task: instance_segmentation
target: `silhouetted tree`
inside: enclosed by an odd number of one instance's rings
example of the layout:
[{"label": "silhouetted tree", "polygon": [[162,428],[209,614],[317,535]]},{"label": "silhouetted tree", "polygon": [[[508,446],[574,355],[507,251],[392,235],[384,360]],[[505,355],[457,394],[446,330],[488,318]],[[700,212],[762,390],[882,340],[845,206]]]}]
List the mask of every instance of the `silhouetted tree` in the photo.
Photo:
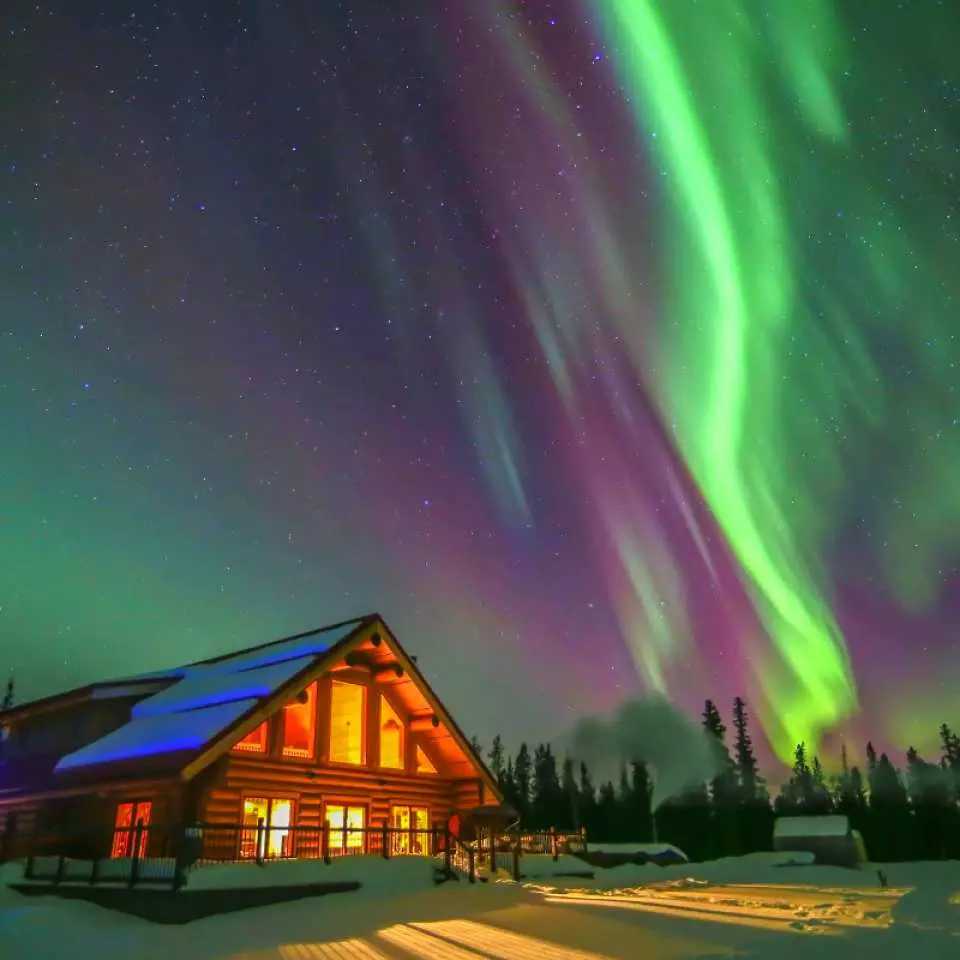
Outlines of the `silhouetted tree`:
[{"label": "silhouetted tree", "polygon": [[743,799],[747,801],[753,800],[760,792],[760,779],[758,773],[758,765],[748,727],[749,723],[746,704],[742,698],[738,697],[734,699],[733,712],[735,736],[734,746],[735,764]]},{"label": "silhouetted tree", "polygon": [[505,763],[505,753],[503,743],[500,735],[496,735],[493,740],[491,748],[488,755],[488,760],[491,772],[496,780],[499,787],[502,791],[504,785]]},{"label": "silhouetted tree", "polygon": [[505,802],[521,813],[521,803],[514,770],[513,758],[508,755],[506,760],[506,764],[504,770],[502,790]]},{"label": "silhouetted tree", "polygon": [[530,753],[526,743],[522,743],[515,758],[513,770],[513,776],[515,787],[515,805],[520,815],[521,821],[525,826],[529,824],[532,780],[532,763]]},{"label": "silhouetted tree", "polygon": [[569,818],[562,800],[562,794],[556,759],[549,744],[540,744],[534,749],[531,789],[530,819],[532,824],[539,829],[546,829],[568,823]]},{"label": "silhouetted tree", "polygon": [[625,798],[625,839],[647,844],[653,840],[653,820],[652,803],[653,783],[646,764],[641,761],[635,761],[630,764],[629,782]]},{"label": "silhouetted tree", "polygon": [[888,862],[909,859],[909,851],[915,844],[913,833],[914,822],[908,802],[907,792],[899,773],[884,752],[878,757],[871,743],[867,745],[869,796],[869,814],[865,839],[868,853],[873,861]]},{"label": "silhouetted tree", "polygon": [[581,762],[580,766],[578,790],[578,802],[582,825],[586,828],[588,837],[593,837],[597,823],[597,793],[585,763]]},{"label": "silhouetted tree", "polygon": [[907,754],[906,786],[912,807],[917,853],[920,859],[936,859],[947,858],[953,850],[952,836],[956,811],[951,787],[949,767],[924,761],[915,748],[910,747]]},{"label": "silhouetted tree", "polygon": [[596,805],[595,838],[597,842],[608,842],[619,839],[616,828],[619,821],[616,792],[612,782],[608,781],[600,786]]},{"label": "silhouetted tree", "polygon": [[568,756],[564,759],[561,771],[561,800],[565,818],[562,822],[568,825],[567,829],[579,830],[584,824],[580,807],[579,791],[574,770],[574,764],[572,758]]},{"label": "silhouetted tree", "polygon": [[3,697],[0,701],[0,712],[8,710],[14,706],[15,698],[15,684],[14,677],[11,673],[7,681]]}]

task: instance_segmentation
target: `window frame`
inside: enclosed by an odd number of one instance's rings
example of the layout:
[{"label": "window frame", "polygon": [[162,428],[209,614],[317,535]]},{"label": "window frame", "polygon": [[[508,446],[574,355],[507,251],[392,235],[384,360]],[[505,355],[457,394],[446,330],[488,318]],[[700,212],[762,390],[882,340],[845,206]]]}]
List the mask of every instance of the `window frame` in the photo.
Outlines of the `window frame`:
[{"label": "window frame", "polygon": [[[313,701],[312,720],[311,749],[308,754],[287,754],[286,737],[286,712],[291,703],[295,703],[297,698],[282,706],[278,712],[281,716],[280,728],[277,749],[278,755],[282,760],[290,762],[299,762],[316,763],[318,756],[318,747],[320,739],[320,687],[319,680],[315,679],[305,686],[303,692],[312,691]],[[332,697],[331,699],[331,713],[332,711]]]},{"label": "window frame", "polygon": [[[334,795],[322,801],[320,822],[327,835],[327,849],[332,856],[342,857],[360,855],[367,855],[369,848],[369,839],[371,828],[371,802],[367,800],[359,800],[355,798],[341,798]],[[352,848],[346,845],[347,836],[342,829],[340,833],[340,838],[342,842],[335,847],[331,840],[337,834],[328,826],[327,815],[329,808],[342,808],[344,812],[344,823],[347,823],[349,810],[358,809],[363,811],[363,831],[361,835],[362,844],[356,848]]]},{"label": "window frame", "polygon": [[[331,678],[328,689],[327,706],[327,717],[325,763],[331,766],[352,769],[370,766],[370,752],[368,740],[368,719],[370,686],[365,682],[351,679],[343,680],[336,678]],[[334,690],[338,685],[359,687],[363,694],[360,711],[361,731],[360,735],[361,755],[359,762],[333,758],[334,716]]]},{"label": "window frame", "polygon": [[[378,769],[395,773],[406,773],[408,769],[408,741],[409,728],[400,712],[384,690],[380,690],[377,705],[377,763]],[[399,765],[386,765],[383,761],[383,707],[384,703],[389,707],[400,726],[399,739]]]},{"label": "window frame", "polygon": [[[117,800],[114,806],[113,827],[111,837],[111,847],[109,859],[131,859],[133,854],[133,845],[138,818],[137,814],[142,806],[146,806],[148,810],[147,817],[143,820],[144,827],[140,840],[140,849],[136,859],[144,859],[147,853],[154,803],[153,799],[145,797],[140,798]],[[121,827],[117,825],[120,809],[126,806],[132,807],[130,827]],[[126,847],[125,852],[118,852],[121,839]]]}]

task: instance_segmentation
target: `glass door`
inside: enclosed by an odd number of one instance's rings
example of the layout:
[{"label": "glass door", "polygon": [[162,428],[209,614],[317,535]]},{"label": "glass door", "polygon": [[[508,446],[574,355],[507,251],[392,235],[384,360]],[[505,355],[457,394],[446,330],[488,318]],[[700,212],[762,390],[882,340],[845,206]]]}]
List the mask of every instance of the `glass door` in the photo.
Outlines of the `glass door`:
[{"label": "glass door", "polygon": [[325,808],[325,822],[329,835],[329,849],[332,856],[338,856],[362,854],[365,850],[366,822],[366,807],[358,806],[328,804]]},{"label": "glass door", "polygon": [[430,855],[429,833],[429,808],[402,806],[394,806],[391,810],[391,854],[396,855]]},{"label": "glass door", "polygon": [[290,831],[293,824],[293,801],[286,799],[277,799],[250,797],[243,800],[243,813],[239,855],[241,859],[256,859],[285,857],[290,856]]}]

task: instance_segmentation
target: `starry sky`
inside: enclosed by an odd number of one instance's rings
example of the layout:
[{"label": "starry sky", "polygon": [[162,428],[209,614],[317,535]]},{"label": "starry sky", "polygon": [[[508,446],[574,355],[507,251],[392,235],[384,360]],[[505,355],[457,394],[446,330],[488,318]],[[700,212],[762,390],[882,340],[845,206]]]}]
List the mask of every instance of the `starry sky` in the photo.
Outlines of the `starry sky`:
[{"label": "starry sky", "polygon": [[664,693],[695,715],[705,697],[749,699],[766,758],[788,757],[795,742],[932,748],[940,721],[960,723],[960,69],[952,40],[960,29],[956,5],[814,0],[485,0],[240,0],[227,4],[8,0],[0,51],[4,122],[0,134],[0,668],[15,670],[21,697],[220,653],[374,610],[383,614],[469,733],[539,740],[647,690]]}]

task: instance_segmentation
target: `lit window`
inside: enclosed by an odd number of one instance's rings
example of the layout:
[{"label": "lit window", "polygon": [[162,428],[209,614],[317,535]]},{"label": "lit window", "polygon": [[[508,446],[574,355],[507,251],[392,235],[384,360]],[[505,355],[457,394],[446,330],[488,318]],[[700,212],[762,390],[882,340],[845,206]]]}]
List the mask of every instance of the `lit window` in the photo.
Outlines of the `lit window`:
[{"label": "lit window", "polygon": [[429,812],[427,808],[400,806],[391,809],[391,823],[392,853],[396,855],[426,855],[430,852],[429,833]]},{"label": "lit window", "polygon": [[268,725],[266,720],[234,745],[233,749],[242,752],[248,752],[265,753],[267,749],[267,739]]},{"label": "lit window", "polygon": [[283,740],[282,755],[289,757],[310,758],[314,756],[316,728],[316,697],[317,685],[314,681],[292,702],[286,705],[283,711]]},{"label": "lit window", "polygon": [[398,769],[404,769],[404,729],[399,716],[385,696],[381,693],[380,698],[380,766],[385,768]]},{"label": "lit window", "polygon": [[145,857],[148,837],[152,804],[146,801],[118,803],[116,815],[111,857],[117,859],[127,858],[133,855],[137,826],[140,825],[141,833],[137,855],[139,859]]},{"label": "lit window", "polygon": [[366,701],[366,689],[362,685],[334,680],[331,685],[331,719],[329,760],[334,762],[362,765],[365,761],[364,738],[364,717]]},{"label": "lit window", "polygon": [[366,809],[361,806],[327,805],[325,809],[325,823],[329,833],[329,848],[332,855],[359,854],[365,850],[365,833]]},{"label": "lit window", "polygon": [[247,859],[290,856],[290,829],[293,824],[293,801],[286,799],[276,799],[249,797],[243,800],[243,829],[241,833],[240,857]]},{"label": "lit window", "polygon": [[416,751],[416,771],[419,773],[426,773],[437,774],[437,769],[426,754],[422,747],[417,746]]}]

